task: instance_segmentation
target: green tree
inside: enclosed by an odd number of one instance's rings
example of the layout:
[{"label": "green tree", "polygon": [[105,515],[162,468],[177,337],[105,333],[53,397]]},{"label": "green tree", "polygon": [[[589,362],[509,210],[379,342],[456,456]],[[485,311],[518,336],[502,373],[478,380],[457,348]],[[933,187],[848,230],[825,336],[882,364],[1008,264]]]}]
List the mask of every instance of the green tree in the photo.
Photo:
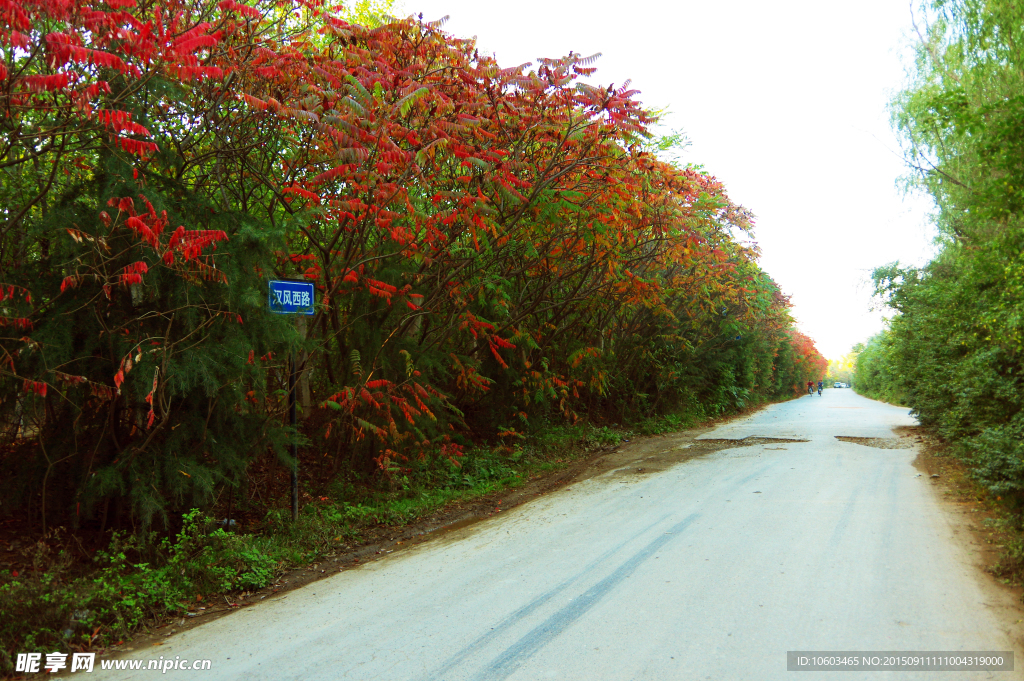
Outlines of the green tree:
[{"label": "green tree", "polygon": [[857,387],[871,394],[908,403],[922,421],[958,444],[974,463],[977,474],[996,493],[1024,502],[1024,387],[1020,382],[1024,345],[1024,224],[1024,52],[1024,6],[1010,0],[951,0],[921,5],[914,79],[892,102],[893,122],[902,139],[912,173],[909,186],[928,192],[935,201],[940,253],[920,270],[892,264],[875,270],[876,291],[897,312],[887,333],[872,340],[858,358]]}]

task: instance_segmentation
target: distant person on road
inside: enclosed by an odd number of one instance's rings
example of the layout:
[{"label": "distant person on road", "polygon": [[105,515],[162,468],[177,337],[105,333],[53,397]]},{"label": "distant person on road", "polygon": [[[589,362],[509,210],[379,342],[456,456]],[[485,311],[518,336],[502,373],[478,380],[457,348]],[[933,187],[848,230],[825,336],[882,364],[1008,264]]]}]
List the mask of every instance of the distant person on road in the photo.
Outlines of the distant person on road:
[{"label": "distant person on road", "polygon": [[817,386],[817,391],[820,397],[822,395],[823,389],[823,381],[819,379]]},{"label": "distant person on road", "polygon": [[808,394],[813,394],[813,382],[808,380],[807,384]]}]

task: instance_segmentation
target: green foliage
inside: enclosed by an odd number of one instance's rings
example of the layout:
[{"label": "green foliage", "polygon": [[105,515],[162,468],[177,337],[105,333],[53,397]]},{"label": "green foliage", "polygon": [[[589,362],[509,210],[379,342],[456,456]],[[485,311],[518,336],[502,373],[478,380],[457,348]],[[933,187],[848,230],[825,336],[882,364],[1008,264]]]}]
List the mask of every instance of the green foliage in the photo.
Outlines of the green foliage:
[{"label": "green foliage", "polygon": [[892,366],[893,350],[888,332],[884,332],[871,338],[858,355],[856,362],[853,383],[857,392],[871,398],[897,404],[906,404],[905,392],[908,388],[906,382],[900,379],[896,367]]},{"label": "green foliage", "polygon": [[[273,582],[281,571],[286,550],[270,537],[229,533],[195,509],[184,516],[182,529],[175,537],[156,541],[153,535],[129,536],[115,532],[107,549],[96,552],[93,567],[83,576],[75,576],[66,550],[55,556],[37,555],[37,572],[16,577],[7,576],[0,584],[0,656],[0,673],[11,672],[11,652],[49,652],[110,644],[135,632],[139,627],[166,614],[182,613],[204,595],[259,589]],[[148,555],[152,562],[142,562],[141,557]],[[45,543],[36,551],[46,553]]]},{"label": "green foliage", "polygon": [[346,4],[341,13],[348,21],[370,27],[377,27],[383,25],[391,17],[397,16],[400,11],[400,4],[394,0],[355,0]]},{"label": "green foliage", "polygon": [[892,101],[893,122],[901,135],[914,174],[907,180],[911,186],[929,193],[935,201],[940,253],[923,268],[905,268],[893,263],[874,272],[877,294],[897,312],[886,333],[873,339],[857,359],[856,388],[869,395],[910,405],[921,421],[952,442],[972,464],[975,476],[995,494],[1018,510],[1024,501],[1024,450],[1021,446],[1024,354],[1024,153],[1024,6],[1008,0],[954,0],[922,6],[921,18],[927,22],[917,49],[914,81]]}]

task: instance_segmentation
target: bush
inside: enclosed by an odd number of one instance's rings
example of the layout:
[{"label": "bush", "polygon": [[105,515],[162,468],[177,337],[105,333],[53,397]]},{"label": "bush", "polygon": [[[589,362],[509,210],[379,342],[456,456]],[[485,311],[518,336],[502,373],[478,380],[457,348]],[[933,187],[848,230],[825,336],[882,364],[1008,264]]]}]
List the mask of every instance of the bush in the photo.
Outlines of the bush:
[{"label": "bush", "polygon": [[[164,614],[181,613],[208,594],[259,589],[272,583],[282,571],[282,564],[271,538],[230,533],[195,509],[183,517],[183,527],[173,540],[165,539],[152,546],[145,543],[153,535],[127,536],[115,532],[107,549],[95,553],[94,566],[87,576],[73,577],[70,570],[71,560],[65,551],[48,558],[49,564],[29,575],[8,576],[0,586],[0,644],[4,657],[0,658],[0,672],[11,673],[11,654],[17,652],[47,652],[115,643],[149,622],[156,622]],[[154,555],[158,565],[134,561],[131,556]]]}]

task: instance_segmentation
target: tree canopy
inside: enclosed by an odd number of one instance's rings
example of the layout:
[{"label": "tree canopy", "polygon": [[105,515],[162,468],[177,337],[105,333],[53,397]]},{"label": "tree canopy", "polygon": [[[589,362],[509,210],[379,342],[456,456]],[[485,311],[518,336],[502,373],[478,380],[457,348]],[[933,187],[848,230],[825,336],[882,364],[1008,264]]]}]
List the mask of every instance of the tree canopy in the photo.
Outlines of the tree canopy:
[{"label": "tree canopy", "polygon": [[[630,419],[686,407],[714,414],[782,394],[825,371],[813,342],[793,329],[788,299],[758,264],[750,213],[730,200],[722,184],[702,170],[661,160],[655,113],[643,107],[630,87],[593,86],[594,58],[575,54],[509,68],[422,18],[388,19],[369,3],[353,16],[316,0],[238,2],[234,0],[31,0],[4,4],[0,39],[0,171],[0,415],[4,512],[26,507],[44,523],[149,523],[186,508],[211,503],[220,490],[253,487],[252,467],[290,463],[288,444],[330,461],[333,476],[352,471],[385,478],[409,459],[458,459],[471,443],[524,433],[544,423],[590,418]],[[268,279],[314,281],[318,296],[314,315],[301,324],[267,312]],[[297,433],[284,423],[289,354],[299,356],[302,423]]]},{"label": "tree canopy", "polygon": [[934,198],[941,251],[928,265],[918,269],[892,264],[875,270],[876,290],[897,313],[887,333],[871,342],[858,359],[857,385],[880,395],[897,398],[912,406],[922,422],[959,445],[974,463],[977,474],[994,492],[1018,504],[1024,500],[1024,430],[1021,373],[1024,344],[1024,229],[1021,221],[1024,195],[1024,117],[1024,6],[1008,0],[946,0],[921,5],[913,81],[892,102],[893,123],[901,135],[912,170],[910,184]]}]

